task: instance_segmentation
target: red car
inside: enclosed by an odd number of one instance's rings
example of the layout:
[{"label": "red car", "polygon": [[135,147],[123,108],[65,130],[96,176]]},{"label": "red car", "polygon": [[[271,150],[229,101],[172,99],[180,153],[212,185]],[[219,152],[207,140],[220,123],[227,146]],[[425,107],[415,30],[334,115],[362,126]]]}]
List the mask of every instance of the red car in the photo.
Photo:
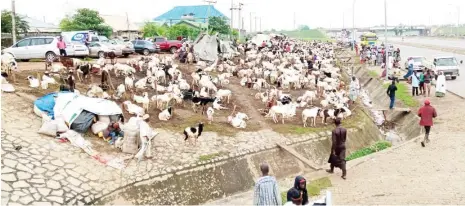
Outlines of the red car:
[{"label": "red car", "polygon": [[163,51],[168,51],[172,53],[173,54],[180,48],[182,47],[182,42],[177,40],[167,40],[167,38],[165,37],[154,37],[154,40],[153,40],[155,44],[159,45],[160,50]]}]

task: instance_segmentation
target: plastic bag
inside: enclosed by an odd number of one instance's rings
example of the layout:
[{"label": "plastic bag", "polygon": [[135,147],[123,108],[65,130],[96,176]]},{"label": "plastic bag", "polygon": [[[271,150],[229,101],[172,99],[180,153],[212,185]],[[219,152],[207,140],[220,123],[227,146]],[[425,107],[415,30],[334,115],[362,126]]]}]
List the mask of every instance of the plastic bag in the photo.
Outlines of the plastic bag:
[{"label": "plastic bag", "polygon": [[1,88],[3,92],[8,92],[6,93],[10,92],[14,92],[15,90],[15,88],[13,87],[14,86],[8,83],[5,84],[3,84],[2,83]]},{"label": "plastic bag", "polygon": [[57,126],[55,121],[47,120],[49,121],[43,121],[43,123],[41,127],[38,132],[40,134],[51,136],[56,136],[57,132]]},{"label": "plastic bag", "polygon": [[103,122],[99,121],[95,123],[91,126],[91,130],[93,134],[98,134],[98,133],[103,131],[108,128],[108,123]]},{"label": "plastic bag", "polygon": [[35,114],[40,117],[43,117],[43,115],[47,115],[47,113],[41,110],[35,105],[34,104],[33,110],[34,114]]}]

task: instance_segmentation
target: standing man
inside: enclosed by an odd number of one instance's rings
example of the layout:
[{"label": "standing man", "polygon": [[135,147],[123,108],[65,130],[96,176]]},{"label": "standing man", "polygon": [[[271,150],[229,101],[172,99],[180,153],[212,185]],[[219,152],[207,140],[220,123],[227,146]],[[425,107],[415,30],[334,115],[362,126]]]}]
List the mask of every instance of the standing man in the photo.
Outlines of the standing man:
[{"label": "standing man", "polygon": [[254,196],[253,205],[280,205],[282,204],[281,200],[281,196],[279,191],[279,187],[275,177],[271,176],[269,176],[269,165],[265,163],[264,163],[260,165],[260,169],[262,173],[262,177],[258,180],[255,186],[254,192]]},{"label": "standing man", "polygon": [[435,108],[430,105],[430,102],[427,98],[424,102],[424,106],[421,107],[418,112],[418,116],[421,118],[420,123],[420,125],[424,127],[425,131],[425,134],[424,139],[421,143],[422,147],[425,147],[425,143],[429,143],[429,136],[430,130],[433,125],[433,118],[436,118],[437,114]]},{"label": "standing man", "polygon": [[57,48],[59,49],[60,55],[61,56],[67,56],[66,49],[65,51],[66,47],[66,43],[63,40],[62,36],[60,36],[57,43]]},{"label": "standing man", "polygon": [[387,94],[390,98],[390,102],[389,109],[393,109],[395,104],[395,93],[397,90],[396,84],[396,80],[394,80],[396,79],[392,80],[392,84],[387,88]]},{"label": "standing man", "polygon": [[335,121],[336,128],[332,131],[332,144],[330,157],[328,161],[329,164],[330,162],[330,169],[325,171],[329,173],[334,173],[334,167],[338,167],[342,170],[342,174],[341,178],[346,179],[346,148],[345,146],[347,134],[347,130],[341,126],[341,119],[337,118]]}]

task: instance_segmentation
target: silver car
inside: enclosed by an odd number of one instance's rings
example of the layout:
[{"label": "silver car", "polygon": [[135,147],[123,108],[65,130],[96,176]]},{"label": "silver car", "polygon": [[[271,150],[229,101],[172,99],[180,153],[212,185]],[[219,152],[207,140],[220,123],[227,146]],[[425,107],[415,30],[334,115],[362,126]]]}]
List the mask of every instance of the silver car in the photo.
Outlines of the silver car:
[{"label": "silver car", "polygon": [[97,57],[100,58],[105,57],[105,53],[107,53],[111,51],[115,52],[116,56],[122,56],[122,49],[109,43],[99,42],[92,42],[88,44],[89,50],[89,56],[93,57]]},{"label": "silver car", "polygon": [[130,42],[125,42],[121,40],[117,39],[111,39],[113,40],[109,40],[109,43],[116,46],[120,47],[122,50],[123,56],[127,57],[135,52],[134,45]]}]

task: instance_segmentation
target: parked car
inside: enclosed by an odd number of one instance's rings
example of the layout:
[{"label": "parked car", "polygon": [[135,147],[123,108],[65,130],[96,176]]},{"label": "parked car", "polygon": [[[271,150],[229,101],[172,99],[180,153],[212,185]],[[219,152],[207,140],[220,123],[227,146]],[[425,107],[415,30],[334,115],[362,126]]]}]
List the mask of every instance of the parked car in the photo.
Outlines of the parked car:
[{"label": "parked car", "polygon": [[131,42],[134,46],[135,52],[141,54],[145,55],[149,55],[151,53],[156,53],[160,52],[160,47],[157,45],[149,41],[143,40],[135,40]]},{"label": "parked car", "polygon": [[[433,63],[433,70],[436,76],[438,75],[438,72],[443,72],[446,77],[452,77],[450,78],[454,80],[459,76],[460,76],[459,72],[459,68],[460,66],[456,58],[452,56],[443,56],[441,57],[435,57]],[[460,64],[464,63],[460,60]]]},{"label": "parked car", "polygon": [[405,62],[405,69],[409,70],[408,69],[408,63],[409,59],[413,59],[413,67],[414,71],[421,72],[425,69],[423,68],[432,68],[432,64],[424,57],[422,56],[410,56],[412,57],[408,57]]},{"label": "parked car", "polygon": [[173,54],[180,48],[182,47],[182,42],[177,40],[167,40],[167,38],[165,37],[154,37],[153,41],[154,41],[155,44],[159,45],[161,51],[168,51],[172,53]]},{"label": "parked car", "polygon": [[100,58],[105,57],[105,53],[112,51],[114,51],[117,57],[118,56],[123,56],[121,48],[115,46],[108,43],[102,42],[90,42],[89,45],[89,56],[92,57],[96,57]]},{"label": "parked car", "polygon": [[118,46],[122,49],[123,56],[127,57],[135,52],[134,45],[130,42],[125,42],[121,40],[117,39],[111,39],[113,40],[109,40],[108,42],[113,45]]},{"label": "parked car", "polygon": [[[3,50],[4,53],[10,53],[15,59],[27,61],[31,59],[40,59],[44,58],[48,60],[53,60],[56,56],[60,54],[57,46],[58,38],[53,36],[39,36],[37,37],[31,37],[23,39],[19,41],[15,44],[10,47]],[[89,55],[89,50],[85,45],[74,42],[73,43],[67,42],[67,48],[65,49],[68,56],[79,56],[83,57]]]}]

